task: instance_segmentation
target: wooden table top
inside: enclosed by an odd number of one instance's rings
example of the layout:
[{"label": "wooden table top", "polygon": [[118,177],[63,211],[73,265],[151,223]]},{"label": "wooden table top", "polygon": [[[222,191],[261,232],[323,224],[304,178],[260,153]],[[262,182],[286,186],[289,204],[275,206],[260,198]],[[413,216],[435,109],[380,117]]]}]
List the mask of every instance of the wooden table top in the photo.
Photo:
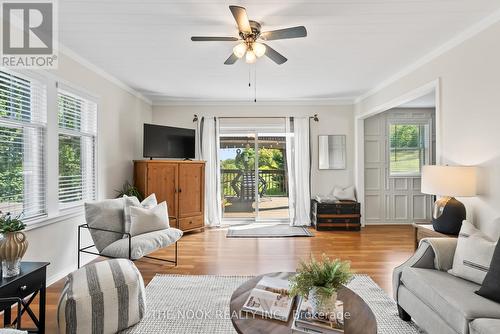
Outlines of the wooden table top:
[{"label": "wooden table top", "polygon": [[[344,301],[344,313],[351,316],[345,318],[345,334],[377,334],[377,324],[374,314],[364,300],[351,290],[345,287],[338,291],[338,299]],[[253,316],[233,317],[231,319],[234,327],[238,333],[243,334],[290,334],[295,312],[297,306],[295,302],[288,322],[262,318],[257,315]],[[245,315],[245,312],[241,312],[242,306],[246,301],[251,291],[264,276],[276,277],[286,279],[296,273],[284,272],[278,272],[258,276],[249,280],[243,284],[233,293],[230,303],[230,314],[241,314]]]}]

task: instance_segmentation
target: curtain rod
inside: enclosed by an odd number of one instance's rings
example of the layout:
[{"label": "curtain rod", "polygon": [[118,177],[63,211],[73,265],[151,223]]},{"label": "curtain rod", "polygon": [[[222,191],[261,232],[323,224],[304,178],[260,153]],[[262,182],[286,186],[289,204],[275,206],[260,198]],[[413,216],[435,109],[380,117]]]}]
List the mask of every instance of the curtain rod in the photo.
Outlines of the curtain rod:
[{"label": "curtain rod", "polygon": [[[217,117],[220,118],[228,118],[235,119],[254,118],[262,118],[266,119],[275,118],[285,118],[288,116],[264,116],[260,117],[256,116],[250,116],[246,117],[244,116],[240,117],[232,116],[224,116],[222,117]],[[309,119],[313,119],[314,121],[319,122],[319,119],[317,114],[313,114],[315,115],[309,117]],[[198,115],[195,114],[193,119],[193,123],[194,122],[198,121]]]}]

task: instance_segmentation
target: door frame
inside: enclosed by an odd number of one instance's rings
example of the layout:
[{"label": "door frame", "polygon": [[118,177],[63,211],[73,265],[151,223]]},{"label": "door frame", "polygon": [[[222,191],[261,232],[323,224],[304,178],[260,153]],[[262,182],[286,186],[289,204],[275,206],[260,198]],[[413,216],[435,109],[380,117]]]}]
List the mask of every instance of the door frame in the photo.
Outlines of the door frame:
[{"label": "door frame", "polygon": [[385,103],[376,106],[364,114],[356,114],[355,119],[355,182],[357,193],[357,198],[360,199],[361,221],[362,226],[365,226],[365,182],[364,175],[365,171],[364,156],[364,120],[370,117],[394,108],[435,91],[435,129],[436,143],[435,148],[436,164],[440,164],[442,160],[442,130],[441,89],[441,81],[439,77],[428,83],[407,92]]}]

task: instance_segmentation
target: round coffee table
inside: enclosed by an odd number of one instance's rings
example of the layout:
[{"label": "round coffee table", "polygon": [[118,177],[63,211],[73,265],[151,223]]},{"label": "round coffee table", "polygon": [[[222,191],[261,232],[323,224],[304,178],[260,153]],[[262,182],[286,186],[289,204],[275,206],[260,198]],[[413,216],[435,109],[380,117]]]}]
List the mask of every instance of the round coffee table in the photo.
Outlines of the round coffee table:
[{"label": "round coffee table", "polygon": [[[344,319],[346,334],[377,334],[377,324],[374,314],[364,300],[351,290],[345,287],[338,291],[338,299],[343,301],[344,305],[344,313],[349,312],[350,317]],[[241,334],[255,334],[259,333],[280,334],[290,334],[293,321],[293,313],[297,305],[294,305],[288,322],[284,322],[277,320],[263,319],[257,315],[255,316],[231,317],[232,323],[237,332]],[[239,314],[245,315],[245,312],[241,312],[242,306],[246,301],[251,291],[257,284],[263,276],[268,276],[286,279],[296,273],[277,272],[258,276],[249,280],[241,285],[238,289],[233,292],[230,302],[230,315]]]}]

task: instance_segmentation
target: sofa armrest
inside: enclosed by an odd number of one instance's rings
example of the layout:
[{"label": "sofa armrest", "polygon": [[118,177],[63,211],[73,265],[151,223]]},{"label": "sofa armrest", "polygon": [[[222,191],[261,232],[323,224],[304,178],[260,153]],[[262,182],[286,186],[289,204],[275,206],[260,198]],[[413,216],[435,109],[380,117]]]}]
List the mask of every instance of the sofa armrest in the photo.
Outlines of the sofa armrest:
[{"label": "sofa armrest", "polygon": [[429,243],[420,243],[419,247],[413,255],[406,261],[402,264],[397,267],[393,270],[393,296],[396,301],[398,300],[398,291],[400,284],[400,280],[402,273],[404,269],[413,267],[416,268],[434,269],[434,251]]},{"label": "sofa armrest", "polygon": [[420,241],[420,245],[424,244],[428,244],[432,249],[434,253],[434,269],[442,271],[447,271],[452,268],[454,256],[458,240],[455,238],[425,238]]},{"label": "sofa armrest", "polygon": [[433,269],[443,271],[451,269],[453,262],[454,255],[457,243],[457,239],[453,238],[425,238],[420,241],[419,246],[415,253],[405,262],[393,270],[393,295],[396,302],[398,298],[398,291],[400,284],[400,279],[403,271],[407,268],[414,268]]}]

